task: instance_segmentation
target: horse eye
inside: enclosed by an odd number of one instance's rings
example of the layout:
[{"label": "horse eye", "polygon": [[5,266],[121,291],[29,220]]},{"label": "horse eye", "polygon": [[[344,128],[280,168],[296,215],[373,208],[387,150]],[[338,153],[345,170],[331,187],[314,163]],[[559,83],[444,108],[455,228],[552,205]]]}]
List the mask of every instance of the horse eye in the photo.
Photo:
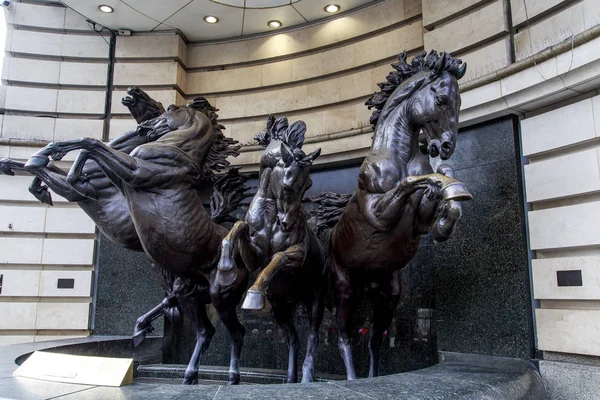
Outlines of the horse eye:
[{"label": "horse eye", "polygon": [[170,105],[167,109],[167,111],[172,111],[176,110],[176,106],[174,105]]},{"label": "horse eye", "polygon": [[442,105],[448,104],[449,100],[448,96],[442,95],[437,95],[435,100],[437,105],[441,106]]}]

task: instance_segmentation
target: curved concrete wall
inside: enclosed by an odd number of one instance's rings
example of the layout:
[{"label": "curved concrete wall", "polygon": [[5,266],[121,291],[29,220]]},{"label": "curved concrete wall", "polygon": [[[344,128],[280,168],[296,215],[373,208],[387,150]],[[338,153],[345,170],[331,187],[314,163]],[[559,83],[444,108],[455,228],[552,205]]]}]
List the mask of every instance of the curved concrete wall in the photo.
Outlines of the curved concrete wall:
[{"label": "curved concrete wall", "polygon": [[[88,136],[101,138],[105,128],[112,138],[136,125],[120,102],[128,85],[139,85],[164,104],[183,104],[197,95],[205,95],[218,109],[227,134],[247,145],[233,163],[254,172],[262,150],[251,144],[251,137],[263,128],[268,113],[288,116],[292,120],[303,119],[308,125],[307,151],[322,146],[323,154],[317,161],[324,166],[362,158],[370,146],[369,112],[363,103],[389,71],[396,54],[405,49],[412,55],[424,49],[450,51],[470,64],[463,81],[461,127],[509,114],[529,117],[590,96],[600,88],[600,39],[596,38],[600,12],[596,0],[388,0],[333,20],[264,37],[207,43],[187,43],[175,33],[150,34],[144,33],[117,37],[112,91],[107,86],[109,48],[103,37],[91,31],[83,18],[55,1],[14,2],[7,14],[8,29],[5,60],[0,91],[0,155],[24,160],[35,148],[19,146],[17,140],[60,140]],[[81,211],[58,198],[54,209],[39,205],[27,192],[28,176],[0,177],[0,260],[4,283],[0,305],[0,342],[31,340],[56,334],[86,334],[93,268],[94,227]],[[538,189],[551,179],[537,170],[546,162],[567,169],[571,162],[585,162],[567,149],[557,157],[552,152],[561,146],[548,145],[549,155],[532,153],[532,165],[526,169],[527,194],[536,207],[545,204],[547,193]],[[59,271],[67,271],[82,282],[82,289],[54,300],[50,287]],[[526,119],[523,141],[535,136],[536,147],[553,138],[543,135],[545,117]],[[535,263],[534,290],[549,284],[549,275],[541,272],[546,262]],[[573,45],[567,48],[530,63],[547,48],[566,41]],[[537,315],[544,333],[552,330],[552,312],[542,311]],[[544,310],[559,307],[581,307],[583,302],[550,302],[544,296]],[[552,214],[553,210],[541,209],[530,215],[530,223],[536,230],[536,215]],[[106,96],[112,96],[111,120],[106,121],[105,107]],[[576,352],[576,348],[553,346],[553,351]],[[597,190],[579,185],[576,190],[593,193]],[[545,252],[561,261],[563,252]],[[575,40],[581,32],[586,32],[583,43]],[[533,231],[531,239],[534,246],[538,230]],[[587,299],[586,307],[600,308]],[[19,277],[19,285],[7,284]],[[52,306],[65,312],[53,313]],[[77,315],[65,322],[60,318]]]}]

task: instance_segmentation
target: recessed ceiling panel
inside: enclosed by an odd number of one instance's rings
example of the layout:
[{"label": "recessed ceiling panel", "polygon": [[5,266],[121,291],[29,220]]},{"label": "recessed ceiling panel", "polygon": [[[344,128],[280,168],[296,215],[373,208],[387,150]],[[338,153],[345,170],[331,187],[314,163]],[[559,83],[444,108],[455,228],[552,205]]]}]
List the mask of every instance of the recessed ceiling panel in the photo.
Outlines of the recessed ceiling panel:
[{"label": "recessed ceiling panel", "polygon": [[282,28],[288,27],[304,23],[305,21],[300,14],[294,10],[291,6],[265,9],[246,9],[243,34],[246,35],[265,32],[276,32],[277,29],[270,28],[267,24],[270,20],[275,20],[279,21],[283,24]]},{"label": "recessed ceiling panel", "polygon": [[[64,3],[71,8],[89,19],[102,25],[108,28],[116,30],[121,29],[128,29],[136,31],[149,31],[159,24],[154,20],[147,17],[134,10],[118,0],[101,0],[97,1],[81,0],[63,0]],[[114,8],[114,13],[106,13],[99,11],[98,5],[108,5]]]},{"label": "recessed ceiling panel", "polygon": [[[300,14],[309,21],[313,21],[324,18],[334,16],[342,12],[373,2],[373,0],[301,0],[293,5]],[[324,10],[325,7],[331,4],[335,4],[341,7],[339,13],[329,13]]]},{"label": "recessed ceiling panel", "polygon": [[[177,28],[181,30],[189,40],[196,41],[201,41],[222,38],[240,36],[242,31],[243,9],[231,7],[215,3],[208,0],[195,0],[183,9],[165,21],[163,23]],[[219,17],[219,22],[215,24],[209,24],[204,21],[204,17],[208,15]]]},{"label": "recessed ceiling panel", "polygon": [[245,7],[248,8],[270,8],[288,5],[291,3],[290,0],[246,0],[246,4]]},{"label": "recessed ceiling panel", "polygon": [[[217,39],[230,38],[259,33],[277,33],[278,29],[269,28],[266,23],[271,20],[281,21],[283,29],[336,15],[324,11],[325,6],[333,3],[341,6],[340,13],[365,4],[383,1],[381,0],[62,0],[63,3],[87,18],[110,29],[127,29],[136,31],[180,29],[190,41],[208,41]],[[98,10],[98,5],[107,5],[114,8],[114,13],[104,13]],[[219,20],[217,24],[209,24],[204,21],[206,15],[216,16]]]},{"label": "recessed ceiling panel", "polygon": [[245,8],[244,7],[245,0],[209,0],[212,2],[219,4],[235,7]]},{"label": "recessed ceiling panel", "polygon": [[121,0],[121,2],[126,4],[143,14],[144,14],[151,18],[161,22],[179,10],[190,2],[190,0]]}]

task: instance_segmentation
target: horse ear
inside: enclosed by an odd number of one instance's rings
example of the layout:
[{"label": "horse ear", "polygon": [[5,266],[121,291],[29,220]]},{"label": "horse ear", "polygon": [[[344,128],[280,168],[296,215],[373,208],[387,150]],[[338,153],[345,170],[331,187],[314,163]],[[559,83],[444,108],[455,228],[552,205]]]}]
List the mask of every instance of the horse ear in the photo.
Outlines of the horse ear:
[{"label": "horse ear", "polygon": [[318,149],[308,155],[307,158],[311,160],[311,163],[315,161],[314,160],[320,156],[321,152],[321,148],[318,148]]},{"label": "horse ear", "polygon": [[455,75],[456,79],[459,80],[465,75],[467,67],[467,63],[465,62],[456,70]]},{"label": "horse ear", "polygon": [[438,59],[435,64],[432,70],[432,75],[438,76],[443,72],[445,65],[446,57],[446,53],[442,51],[439,55]]},{"label": "horse ear", "polygon": [[282,144],[281,145],[280,152],[282,161],[283,161],[286,167],[290,166],[292,164],[293,160],[293,156],[288,149],[286,145]]}]

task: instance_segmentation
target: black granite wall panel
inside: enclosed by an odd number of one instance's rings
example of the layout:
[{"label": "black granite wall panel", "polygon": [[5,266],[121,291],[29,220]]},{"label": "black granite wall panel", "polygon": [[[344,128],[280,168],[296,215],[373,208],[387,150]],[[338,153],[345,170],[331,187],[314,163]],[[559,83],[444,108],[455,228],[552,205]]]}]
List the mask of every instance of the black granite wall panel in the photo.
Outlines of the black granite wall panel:
[{"label": "black granite wall panel", "polygon": [[[402,372],[427,366],[437,362],[437,349],[441,350],[526,358],[532,357],[533,341],[528,268],[521,194],[520,169],[516,154],[515,131],[512,118],[506,118],[465,130],[459,134],[456,154],[449,163],[456,167],[458,178],[464,182],[474,195],[474,200],[463,205],[463,216],[454,238],[445,243],[434,243],[429,236],[424,236],[417,256],[402,272],[402,298],[393,323],[388,331],[382,352],[382,373]],[[159,302],[162,294],[143,256],[121,250],[103,241],[100,246],[100,261],[96,324],[98,331],[107,334],[130,334],[136,317]],[[283,333],[273,322],[268,311],[240,311],[239,316],[247,331],[241,366],[280,369],[287,369],[287,349]],[[343,374],[344,370],[338,353],[336,328],[331,310],[326,310],[322,328],[320,348],[316,369],[323,373]],[[359,165],[351,165],[343,168],[316,171],[312,172],[313,186],[308,194],[312,195],[325,191],[354,192]],[[367,348],[370,308],[366,301],[355,316],[355,360],[361,375],[366,376],[368,361]],[[202,363],[210,365],[227,365],[229,361],[229,339],[214,310],[209,306],[209,314],[218,331]],[[193,347],[194,336],[192,328],[186,320],[179,336],[173,337],[165,352],[164,363],[187,363]],[[296,321],[301,340],[301,361],[303,357],[307,327],[304,311],[299,308]],[[243,218],[246,209],[239,209],[236,217]]]},{"label": "black granite wall panel", "polygon": [[[95,304],[95,318],[94,334],[101,335],[132,335],[136,319],[160,303],[164,297],[164,293],[160,286],[158,277],[144,253],[127,250],[112,243],[100,234],[98,248],[96,273],[98,274]],[[152,323],[156,329],[150,336],[163,334],[163,323],[161,318]]]}]

